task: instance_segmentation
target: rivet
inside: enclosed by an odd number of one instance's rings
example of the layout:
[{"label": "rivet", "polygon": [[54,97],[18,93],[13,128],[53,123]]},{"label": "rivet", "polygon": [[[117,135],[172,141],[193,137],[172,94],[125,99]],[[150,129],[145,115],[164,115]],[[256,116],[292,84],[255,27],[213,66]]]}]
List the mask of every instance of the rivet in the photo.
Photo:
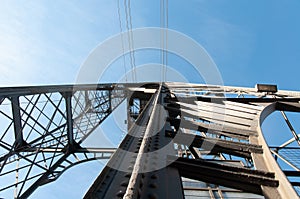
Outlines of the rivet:
[{"label": "rivet", "polygon": [[119,197],[123,197],[125,193],[123,193],[125,192],[121,190],[119,191],[118,191],[116,195]]},{"label": "rivet", "polygon": [[153,174],[152,176],[151,174],[151,179],[157,179],[158,177],[158,175],[157,174]]},{"label": "rivet", "polygon": [[150,182],[149,187],[153,188],[157,188],[157,184],[155,183],[151,183]]}]

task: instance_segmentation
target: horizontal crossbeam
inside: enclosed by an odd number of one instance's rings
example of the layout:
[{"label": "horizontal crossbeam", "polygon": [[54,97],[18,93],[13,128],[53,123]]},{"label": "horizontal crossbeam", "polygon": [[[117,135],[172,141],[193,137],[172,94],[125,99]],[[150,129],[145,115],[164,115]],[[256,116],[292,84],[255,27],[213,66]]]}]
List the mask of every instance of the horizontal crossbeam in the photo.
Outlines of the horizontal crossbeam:
[{"label": "horizontal crossbeam", "polygon": [[239,189],[244,191],[258,194],[262,194],[261,187],[259,186],[264,185],[272,187],[277,187],[279,183],[278,181],[274,179],[274,173],[267,172],[229,166],[215,163],[206,161],[199,159],[196,160],[184,158],[179,158],[173,162],[170,166],[176,167],[180,171],[181,176],[210,183],[212,183],[232,188]]}]

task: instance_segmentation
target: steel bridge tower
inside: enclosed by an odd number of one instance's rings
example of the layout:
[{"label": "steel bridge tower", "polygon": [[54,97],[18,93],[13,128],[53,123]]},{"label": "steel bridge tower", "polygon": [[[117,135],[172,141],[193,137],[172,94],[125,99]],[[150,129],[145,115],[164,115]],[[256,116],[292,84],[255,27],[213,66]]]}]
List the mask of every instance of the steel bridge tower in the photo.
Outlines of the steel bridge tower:
[{"label": "steel bridge tower", "polygon": [[[99,159],[110,159],[83,198],[147,198],[151,199],[164,198],[298,198],[300,183],[298,179],[300,166],[299,156],[300,152],[300,141],[297,133],[285,112],[300,112],[300,92],[277,90],[276,86],[259,84],[254,88],[248,88],[169,82],[140,84],[134,83],[83,85],[70,85],[0,88],[0,199],[3,192],[10,192],[14,198],[28,198],[38,187],[54,181],[66,170],[79,163]],[[82,142],[122,103],[127,103],[128,113],[128,132],[117,148],[95,148],[83,147]],[[260,126],[266,117],[276,111],[280,112],[291,131],[291,139],[279,146],[268,146]],[[282,162],[290,166],[283,166]]]}]

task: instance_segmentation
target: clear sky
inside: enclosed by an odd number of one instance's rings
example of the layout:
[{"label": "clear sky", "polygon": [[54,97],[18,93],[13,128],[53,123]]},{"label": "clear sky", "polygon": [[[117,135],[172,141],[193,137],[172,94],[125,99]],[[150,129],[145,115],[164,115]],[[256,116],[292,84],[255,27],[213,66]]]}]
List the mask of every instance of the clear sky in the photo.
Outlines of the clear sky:
[{"label": "clear sky", "polygon": [[[229,1],[215,0],[193,0],[187,1],[169,0],[168,13],[168,27],[185,34],[196,41],[205,48],[216,64],[220,72],[225,85],[253,87],[257,83],[270,83],[277,84],[280,89],[299,90],[300,80],[299,76],[300,68],[300,1],[296,0],[283,1],[279,0],[233,0]],[[92,50],[106,39],[120,32],[118,14],[117,0],[85,1],[49,1],[1,0],[0,5],[0,86],[33,85],[66,84],[75,83],[80,68]],[[31,198],[40,198],[45,195],[49,198],[81,198],[93,180],[100,170],[99,162],[95,162],[76,167],[67,172],[56,182],[39,189],[33,194]],[[160,1],[131,0],[132,28],[155,27],[160,27]],[[189,74],[189,70],[184,61],[176,61],[175,57],[170,63],[176,64],[180,71],[187,71],[188,81],[205,83]],[[122,29],[126,31],[126,20],[124,2],[120,0],[120,9]],[[146,64],[147,60],[142,53],[136,57],[139,64]],[[89,170],[86,175],[77,175],[83,170]],[[148,51],[147,55],[151,61],[155,60]],[[106,81],[116,81],[113,76]],[[120,71],[124,69],[120,66]]]}]

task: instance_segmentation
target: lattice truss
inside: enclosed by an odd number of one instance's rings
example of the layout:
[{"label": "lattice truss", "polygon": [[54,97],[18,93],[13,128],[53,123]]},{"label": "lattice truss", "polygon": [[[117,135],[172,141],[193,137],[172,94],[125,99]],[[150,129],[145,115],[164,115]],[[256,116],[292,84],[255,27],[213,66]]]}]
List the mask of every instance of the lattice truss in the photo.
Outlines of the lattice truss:
[{"label": "lattice truss", "polygon": [[[108,165],[118,164],[123,165],[122,154],[126,150],[140,153],[142,141],[144,143],[142,151],[153,151],[155,157],[149,158],[146,152],[144,161],[137,160],[135,155],[128,159],[125,165],[129,169],[125,174],[118,170],[106,166],[86,195],[86,198],[103,197],[111,198],[116,196],[121,197],[137,189],[140,197],[157,196],[164,198],[166,193],[177,197],[184,192],[185,197],[204,196],[226,198],[244,193],[244,197],[260,198],[259,194],[271,198],[284,194],[281,190],[287,190],[288,185],[282,172],[278,171],[274,157],[283,159],[295,169],[298,173],[286,172],[286,174],[299,175],[299,163],[297,159],[299,152],[299,147],[288,148],[287,145],[293,142],[300,143],[299,138],[284,111],[300,112],[300,93],[296,92],[246,88],[179,83],[165,83],[155,93],[155,99],[160,100],[146,105],[144,100],[136,105],[144,110],[138,112],[136,123],[139,128],[133,126],[120,145],[118,150],[114,153],[115,149],[93,149],[81,147],[82,142],[97,128],[120,103],[132,93],[144,90],[138,84],[119,85],[113,84],[97,85],[9,88],[0,88],[0,192],[10,190],[14,193],[15,197],[26,198],[39,186],[53,181],[62,174],[65,170],[78,163],[96,159],[110,158]],[[261,122],[271,113],[276,110],[281,111],[293,135],[291,140],[276,148],[271,148],[271,153],[263,137],[260,127]],[[151,172],[135,175],[132,169],[141,164],[147,167],[160,164],[172,156],[177,158],[174,162],[166,168]],[[155,151],[170,142],[174,143],[175,154],[159,154]],[[165,125],[149,139],[143,137],[147,129],[154,132],[160,125]],[[177,179],[164,184],[167,176]],[[300,183],[291,183],[297,188]],[[167,111],[167,118],[162,119]],[[184,182],[182,188],[180,181]],[[141,135],[136,137],[130,135]],[[192,179],[200,182],[190,181]],[[274,161],[274,164],[267,163]]]},{"label": "lattice truss", "polygon": [[42,87],[6,88],[0,89],[0,192],[5,191],[14,191],[15,198],[25,196],[35,190],[38,186],[55,180],[67,169],[74,165],[85,161],[97,159],[108,159],[115,150],[109,149],[92,149],[82,148],[80,145],[125,98],[125,93],[124,86],[120,85],[83,85],[81,86],[62,86]]}]

